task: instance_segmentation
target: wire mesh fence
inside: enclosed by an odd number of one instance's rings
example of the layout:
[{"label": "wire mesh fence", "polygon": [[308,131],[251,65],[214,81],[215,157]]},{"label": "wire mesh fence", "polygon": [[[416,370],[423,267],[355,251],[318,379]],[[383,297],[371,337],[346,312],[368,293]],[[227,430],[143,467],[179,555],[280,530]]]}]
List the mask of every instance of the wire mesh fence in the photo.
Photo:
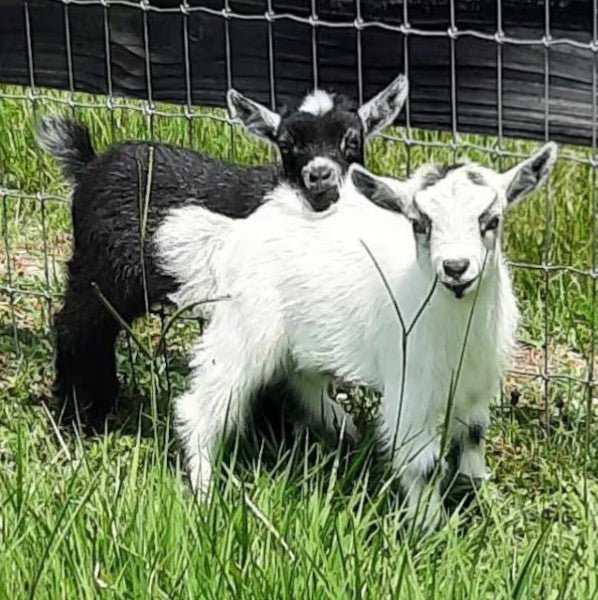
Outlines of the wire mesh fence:
[{"label": "wire mesh fence", "polygon": [[[424,89],[415,87],[405,108],[403,125],[374,143],[381,153],[396,154],[391,170],[405,176],[429,157],[450,162],[468,154],[502,169],[530,152],[530,144],[512,140],[518,122],[521,138],[531,137],[525,118],[526,107],[504,109],[504,98],[514,90],[505,87],[505,54],[515,49],[521,54],[509,56],[508,69],[524,68],[526,57],[541,54],[542,84],[536,79],[529,83],[542,115],[542,139],[558,138],[586,142],[587,148],[564,146],[558,171],[528,221],[520,226],[509,247],[520,299],[524,306],[522,358],[514,364],[510,389],[531,384],[538,388],[544,420],[570,396],[590,417],[596,395],[596,309],[598,269],[598,201],[596,195],[596,94],[598,39],[598,2],[585,3],[586,27],[574,23],[568,31],[558,23],[564,8],[551,2],[530,5],[535,15],[543,11],[542,35],[532,38],[504,21],[512,2],[480,3],[480,12],[493,11],[492,28],[480,20],[480,29],[461,27],[458,13],[469,5],[453,0],[436,4],[405,2],[370,3],[365,1],[326,3],[323,17],[317,0],[298,6],[268,0],[259,4],[223,0],[222,4],[112,0],[58,0],[48,3],[61,7],[61,22],[47,25],[63,33],[63,56],[57,68],[66,83],[59,94],[48,89],[43,69],[36,68],[36,57],[43,53],[33,25],[37,2],[13,2],[23,23],[27,86],[8,85],[20,77],[5,76],[7,84],[0,86],[0,119],[5,119],[1,107],[9,111],[20,105],[30,119],[29,130],[41,112],[62,111],[87,120],[107,143],[123,139],[123,122],[136,123],[132,132],[145,139],[170,141],[201,148],[205,136],[218,132],[217,152],[233,161],[241,160],[239,132],[223,113],[204,105],[224,105],[225,88],[236,87],[244,91],[253,84],[239,65],[243,60],[234,44],[241,27],[260,36],[259,46],[266,51],[265,72],[258,74],[273,109],[280,106],[278,88],[295,75],[285,71],[277,41],[290,23],[307,29],[309,42],[298,45],[309,54],[297,77],[309,87],[327,86],[331,76],[329,32],[341,30],[351,37],[352,55],[343,65],[342,76],[361,102],[365,98],[371,54],[368,35],[370,31],[387,32],[388,54],[397,53],[395,67],[416,82],[422,71],[422,60],[413,58],[413,48],[438,43],[446,45],[445,84],[449,94],[440,99],[450,119],[436,123],[432,113],[425,115],[418,109]],[[36,298],[49,332],[52,316],[61,294],[61,264],[68,255],[68,237],[64,225],[70,202],[64,188],[49,179],[46,160],[32,142],[23,156],[16,156],[9,144],[3,148],[0,199],[2,205],[3,255],[0,289],[14,352],[19,357],[23,336],[19,304],[25,298]],[[492,48],[495,70],[489,110],[493,117],[481,112],[477,130],[475,118],[459,119],[468,100],[460,86],[460,62],[469,60],[459,49],[463,40],[476,40]],[[555,78],[563,78],[563,56],[553,59],[557,51],[584,58],[587,95],[567,109],[584,119],[584,134],[567,136],[567,114],[551,98]],[[198,105],[193,73],[198,68],[192,48],[197,38],[213,27],[222,31],[223,60],[215,66],[226,85],[203,96],[206,102]],[[137,63],[144,86],[131,93],[136,100],[123,99],[122,78],[122,30],[115,30],[113,12],[126,9],[134,12],[140,25]],[[86,64],[73,50],[75,10],[79,27],[85,10],[103,33],[103,81],[84,83]],[[165,17],[176,19],[182,63],[171,67],[183,73],[165,93],[162,80],[156,85],[160,63],[156,54],[157,24]],[[21,263],[27,260],[27,245],[23,246],[21,224],[33,222],[38,260],[34,284]],[[579,199],[576,207],[560,197],[564,188]],[[411,17],[423,7],[432,17],[426,22]],[[13,176],[22,160],[32,165],[22,176]],[[384,7],[393,14],[393,21],[384,21]],[[212,122],[215,129],[202,133],[206,122]],[[580,124],[570,117],[571,132]],[[269,157],[263,149],[252,156]],[[104,92],[92,96],[80,90]],[[334,19],[335,5],[342,17]],[[176,104],[163,103],[170,96]],[[560,112],[556,122],[552,111]]]}]

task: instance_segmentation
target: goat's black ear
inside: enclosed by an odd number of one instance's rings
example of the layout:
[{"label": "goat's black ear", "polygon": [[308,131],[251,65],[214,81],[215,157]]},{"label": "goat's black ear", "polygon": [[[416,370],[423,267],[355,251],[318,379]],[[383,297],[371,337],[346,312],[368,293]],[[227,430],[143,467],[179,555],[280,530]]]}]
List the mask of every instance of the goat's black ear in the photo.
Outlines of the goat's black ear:
[{"label": "goat's black ear", "polygon": [[515,206],[521,200],[530,193],[534,191],[542,185],[550,173],[556,161],[558,153],[558,146],[553,142],[549,142],[542,147],[539,151],[510,170],[500,175],[501,180],[504,190],[508,208]]},{"label": "goat's black ear", "polygon": [[250,99],[231,88],[227,93],[227,103],[231,119],[239,121],[252,133],[271,142],[275,140],[281,120],[280,115],[270,110],[266,107]]},{"label": "goat's black ear", "polygon": [[387,184],[378,177],[374,175],[365,169],[354,164],[350,170],[350,175],[352,183],[357,191],[379,207],[396,212],[403,213],[405,212],[407,200],[403,195],[395,191]]},{"label": "goat's black ear", "polygon": [[358,111],[360,117],[364,127],[365,136],[369,137],[381,131],[395,120],[399,114],[407,98],[408,92],[408,82],[407,77],[403,75],[399,75],[394,81],[370,100],[361,106]]}]

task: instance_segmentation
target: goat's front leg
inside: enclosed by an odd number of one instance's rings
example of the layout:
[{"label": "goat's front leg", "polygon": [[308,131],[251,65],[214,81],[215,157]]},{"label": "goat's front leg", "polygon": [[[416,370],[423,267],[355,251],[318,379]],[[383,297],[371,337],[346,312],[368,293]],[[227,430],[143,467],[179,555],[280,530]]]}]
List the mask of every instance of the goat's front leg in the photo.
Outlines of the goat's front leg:
[{"label": "goat's front leg", "polygon": [[209,492],[218,444],[226,431],[243,423],[252,397],[262,384],[268,381],[274,370],[272,353],[253,351],[249,348],[251,340],[246,339],[243,344],[231,338],[232,329],[222,330],[225,324],[217,326],[212,324],[199,345],[192,364],[194,370],[190,389],[175,401],[176,428],[184,447],[191,484],[200,500],[205,498]]},{"label": "goat's front leg", "polygon": [[441,456],[440,437],[436,424],[431,418],[425,405],[410,406],[406,398],[400,414],[397,404],[398,393],[391,393],[383,397],[382,406],[381,437],[383,442],[391,453],[393,467],[399,475],[399,479],[404,495],[404,503],[407,518],[426,531],[434,530],[444,521],[444,512],[441,494],[441,483],[445,469],[445,463]]},{"label": "goat's front leg", "polygon": [[486,464],[485,455],[485,440],[489,422],[489,401],[475,401],[456,402],[450,424],[449,432],[450,448],[449,459],[450,469],[447,479],[446,485],[452,493],[464,487],[470,491],[489,478],[490,474]]}]

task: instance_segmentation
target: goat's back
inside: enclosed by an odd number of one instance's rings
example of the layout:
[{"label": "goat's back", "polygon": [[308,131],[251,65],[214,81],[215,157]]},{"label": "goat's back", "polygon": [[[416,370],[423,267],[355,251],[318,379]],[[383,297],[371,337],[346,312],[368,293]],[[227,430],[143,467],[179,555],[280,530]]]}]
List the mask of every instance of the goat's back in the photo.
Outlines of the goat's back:
[{"label": "goat's back", "polygon": [[[75,247],[79,261],[88,265],[82,268],[93,270],[96,266],[98,273],[90,273],[102,287],[110,292],[115,286],[122,285],[132,298],[140,299],[139,289],[145,269],[151,301],[157,301],[174,288],[174,282],[160,273],[155,264],[154,247],[149,242],[169,209],[193,205],[202,206],[230,217],[244,218],[262,204],[265,193],[274,187],[277,177],[277,167],[249,168],[235,166],[199,153],[163,144],[153,144],[142,142],[125,142],[111,148],[91,161],[78,175],[73,192],[73,222]],[[112,295],[119,298],[120,293],[115,289]]]},{"label": "goat's back", "polygon": [[[410,225],[402,216],[376,207],[361,197],[349,197],[344,193],[335,209],[319,214],[302,211],[300,202],[288,197],[292,190],[277,189],[278,193],[244,221],[228,221],[197,207],[175,211],[156,236],[158,252],[167,258],[162,262],[176,277],[185,293],[172,299],[178,302],[214,295],[228,295],[232,299],[218,304],[213,310],[220,312],[235,311],[234,321],[244,320],[258,332],[274,319],[283,321],[289,346],[293,348],[293,358],[299,367],[315,368],[314,359],[328,365],[338,358],[339,375],[352,379],[356,371],[371,373],[364,378],[377,379],[375,364],[364,368],[363,357],[354,350],[377,342],[368,342],[390,327],[400,336],[399,324],[392,312],[392,297],[385,287],[375,262],[384,274],[399,302],[412,304],[411,296],[419,294],[421,277],[415,263],[415,246]],[[174,241],[183,237],[188,240],[185,259],[175,261],[167,248],[168,239]],[[198,266],[210,262],[209,276],[205,267],[193,273],[189,265],[193,259]],[[183,236],[174,232],[183,229],[196,233]],[[411,289],[408,302],[403,296],[407,286]],[[378,357],[371,355],[367,360],[376,361]]]}]

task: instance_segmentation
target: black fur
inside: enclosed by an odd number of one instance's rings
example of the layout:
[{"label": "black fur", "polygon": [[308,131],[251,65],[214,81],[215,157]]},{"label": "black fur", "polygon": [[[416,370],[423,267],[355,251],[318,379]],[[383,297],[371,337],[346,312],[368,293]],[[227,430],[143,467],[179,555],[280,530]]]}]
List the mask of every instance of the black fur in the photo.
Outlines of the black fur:
[{"label": "black fur", "polygon": [[483,425],[479,423],[470,424],[468,433],[469,441],[475,446],[479,445],[484,438],[484,433],[485,433]]},{"label": "black fur", "polygon": [[[283,120],[279,128],[275,141],[279,148],[284,172],[290,181],[301,187],[313,209],[317,211],[324,210],[338,200],[338,188],[334,188],[322,194],[317,194],[303,188],[302,170],[313,157],[322,156],[330,159],[339,165],[344,175],[347,171],[350,165],[355,162],[363,165],[365,138],[361,122],[356,112],[333,111],[317,116],[308,113],[298,112]],[[346,143],[347,139],[351,139],[351,144]]]},{"label": "black fur", "polygon": [[[283,169],[273,165],[259,168],[244,168],[191,151],[164,144],[127,142],[116,145],[100,156],[95,153],[87,130],[72,121],[55,118],[41,120],[39,132],[40,141],[61,163],[66,175],[74,183],[72,213],[74,236],[73,256],[68,265],[68,282],[64,305],[55,318],[56,348],[56,392],[65,404],[68,414],[73,415],[75,404],[81,421],[94,425],[101,424],[114,405],[118,390],[114,350],[115,340],[121,328],[94,290],[94,283],[114,309],[129,324],[146,312],[144,277],[147,285],[147,306],[161,302],[176,288],[176,282],[158,268],[151,240],[167,211],[177,207],[196,204],[233,218],[245,218],[262,204],[264,196],[283,179],[295,184],[315,210],[325,209],[338,198],[333,194],[311,198],[301,184],[301,166],[315,156],[325,156],[340,162],[343,174],[351,162],[363,162],[363,132],[356,112],[346,113],[332,111],[319,117],[300,112],[282,120],[278,135],[291,141],[291,148],[281,148]],[[348,128],[357,130],[360,140],[359,149],[343,155],[340,149],[342,139]],[[149,199],[143,235],[141,216],[146,195]],[[150,159],[152,166],[151,189],[147,192]]]},{"label": "black fur", "polygon": [[467,174],[468,179],[474,184],[483,186],[487,185],[487,182],[485,178],[479,173],[472,171],[468,171]]},{"label": "black fur", "polygon": [[83,418],[88,406],[90,421],[101,420],[113,406],[118,388],[114,358],[114,343],[120,327],[91,287],[93,282],[127,324],[145,313],[144,268],[149,305],[164,300],[167,294],[175,289],[176,283],[157,267],[151,240],[167,210],[195,203],[234,218],[246,217],[261,204],[263,195],[274,187],[279,176],[276,167],[253,169],[234,167],[196,153],[161,144],[153,144],[152,175],[142,260],[140,205],[145,202],[151,146],[145,143],[123,143],[90,160],[86,167],[71,171],[71,162],[64,164],[75,181],[72,211],[74,238],[73,256],[68,265],[68,284],[63,307],[56,317],[57,369],[56,389],[60,397],[76,400]]},{"label": "black fur", "polygon": [[38,132],[44,138],[46,149],[54,155],[62,163],[65,174],[69,180],[74,181],[79,177],[86,166],[96,155],[87,129],[75,122],[66,120],[47,119],[39,121]]}]

